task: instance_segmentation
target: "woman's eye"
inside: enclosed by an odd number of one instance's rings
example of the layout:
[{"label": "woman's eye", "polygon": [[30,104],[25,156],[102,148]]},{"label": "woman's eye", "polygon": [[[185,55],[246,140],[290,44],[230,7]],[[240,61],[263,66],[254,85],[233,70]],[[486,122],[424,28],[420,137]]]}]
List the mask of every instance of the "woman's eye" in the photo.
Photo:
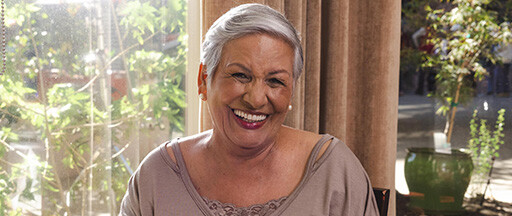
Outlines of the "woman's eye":
[{"label": "woman's eye", "polygon": [[284,82],[276,78],[271,78],[270,80],[269,78],[269,83],[271,83],[273,85],[281,85],[285,86]]},{"label": "woman's eye", "polygon": [[242,81],[246,81],[250,79],[246,74],[242,73],[233,73],[231,76],[237,79]]}]

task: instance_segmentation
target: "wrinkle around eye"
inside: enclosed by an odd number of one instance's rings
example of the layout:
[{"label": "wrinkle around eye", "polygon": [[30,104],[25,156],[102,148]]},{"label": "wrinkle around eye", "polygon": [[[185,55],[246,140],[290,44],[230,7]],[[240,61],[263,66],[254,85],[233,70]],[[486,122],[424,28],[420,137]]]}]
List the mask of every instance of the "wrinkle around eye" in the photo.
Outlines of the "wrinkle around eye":
[{"label": "wrinkle around eye", "polygon": [[247,82],[251,80],[251,79],[252,78],[247,75],[243,73],[237,72],[236,73],[232,73],[231,76],[232,77],[241,82]]},{"label": "wrinkle around eye", "polygon": [[281,86],[286,87],[288,86],[288,82],[284,79],[279,78],[275,77],[274,77],[267,79],[267,83],[269,83],[269,84],[274,86],[275,87]]},{"label": "wrinkle around eye", "polygon": [[269,79],[267,82],[269,83],[271,87],[277,87],[281,86],[286,87],[287,85],[282,81],[278,79],[272,78],[274,79]]}]

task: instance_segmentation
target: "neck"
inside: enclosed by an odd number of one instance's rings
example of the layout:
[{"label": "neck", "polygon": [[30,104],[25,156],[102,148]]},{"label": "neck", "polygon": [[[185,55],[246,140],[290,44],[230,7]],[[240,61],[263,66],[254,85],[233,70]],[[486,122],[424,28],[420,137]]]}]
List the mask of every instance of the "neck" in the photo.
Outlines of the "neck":
[{"label": "neck", "polygon": [[264,166],[268,164],[274,156],[278,141],[277,139],[264,143],[254,147],[248,148],[238,145],[226,137],[218,133],[213,130],[212,135],[206,144],[206,151],[209,157],[218,162],[219,165],[226,167],[233,168],[240,167],[251,168],[259,166]]}]

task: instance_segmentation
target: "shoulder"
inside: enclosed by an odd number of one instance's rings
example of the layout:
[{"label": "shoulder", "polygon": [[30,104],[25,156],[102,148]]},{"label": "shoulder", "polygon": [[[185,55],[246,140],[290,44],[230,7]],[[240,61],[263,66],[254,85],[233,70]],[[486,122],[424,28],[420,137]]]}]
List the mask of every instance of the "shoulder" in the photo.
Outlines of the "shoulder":
[{"label": "shoulder", "polygon": [[[307,175],[310,175],[301,192],[292,205],[287,210],[287,215],[317,215],[319,211],[324,215],[377,215],[375,209],[373,193],[371,189],[371,184],[365,171],[358,159],[344,143],[336,137],[327,134],[322,137],[331,141],[323,156],[316,161]],[[302,206],[308,204],[307,210]],[[319,191],[318,188],[325,188]]]},{"label": "shoulder", "polygon": [[344,168],[351,169],[356,169],[362,171],[365,173],[363,168],[357,157],[353,153],[347,145],[342,141],[340,139],[329,134],[322,134],[322,135],[310,132],[284,126],[281,130],[282,138],[287,140],[292,145],[298,146],[297,145],[298,142],[302,148],[309,153],[317,146],[320,148],[318,153],[317,160],[324,158],[321,160],[327,160],[326,162],[338,164],[342,164]]},{"label": "shoulder", "polygon": [[179,145],[179,149],[183,152],[188,152],[190,149],[202,144],[203,144],[210,138],[212,134],[212,130],[208,130],[197,134],[185,137],[176,139],[176,140],[177,141],[166,144],[166,149],[167,153],[173,162],[174,163],[176,163],[176,156],[174,151],[173,148],[174,145]]},{"label": "shoulder", "polygon": [[366,173],[362,165],[359,160],[347,145],[342,141],[336,137],[332,137],[332,143],[331,141],[332,150],[329,151],[330,156],[326,162],[334,164],[345,173],[358,174],[358,176],[362,178],[366,178]]},{"label": "shoulder", "polygon": [[171,146],[171,143],[175,143],[177,141],[176,140],[168,141],[163,143],[146,155],[139,165],[137,170],[132,174],[143,181],[153,178],[163,171],[165,172],[169,171],[174,173],[178,171],[177,165],[172,160],[167,153],[166,146]]},{"label": "shoulder", "polygon": [[[330,189],[329,193],[333,194],[332,200],[328,201],[332,204],[334,204],[339,208],[338,210],[346,213],[341,215],[377,215],[376,206],[370,180],[364,168],[358,159],[346,144],[333,136],[331,147],[327,150],[325,162],[318,170],[316,175],[320,182],[325,182]],[[345,209],[338,205],[335,204],[341,200],[342,200],[351,207]]]},{"label": "shoulder", "polygon": [[212,133],[213,130],[211,129],[209,130],[207,130],[200,133],[185,137],[179,138],[179,142],[182,144],[190,145],[191,144],[199,143],[208,138],[211,137]]},{"label": "shoulder", "polygon": [[283,143],[287,143],[289,145],[293,146],[294,148],[298,147],[302,147],[304,151],[308,152],[309,153],[323,136],[312,132],[297,129],[286,126],[282,126],[279,133],[281,141],[283,139]]},{"label": "shoulder", "polygon": [[[315,154],[315,161],[319,160],[324,154],[330,145],[333,139],[325,139],[333,136],[326,134],[322,135],[315,133],[298,129],[293,128],[286,126],[282,126],[279,133],[280,139],[282,143],[285,143],[285,149],[289,150],[291,149],[298,150],[298,154],[303,155],[307,158],[313,154]],[[319,148],[317,152],[313,152],[316,146]]]},{"label": "shoulder", "polygon": [[128,188],[121,205],[121,215],[167,215],[171,214],[178,215],[188,215],[188,212],[194,212],[190,215],[200,215],[198,208],[190,208],[190,206],[194,206],[194,202],[184,181],[182,176],[187,175],[183,168],[179,167],[171,158],[167,152],[167,147],[177,145],[178,139],[175,140],[161,144],[160,146],[149,153],[141,163],[138,168],[131,177],[128,184]]},{"label": "shoulder", "polygon": [[323,179],[325,183],[341,190],[349,189],[354,192],[367,190],[370,183],[367,173],[358,159],[346,144],[336,137],[326,134],[326,138],[330,138],[331,142],[325,151],[324,155],[318,158],[313,169],[317,178]]},{"label": "shoulder", "polygon": [[178,178],[176,166],[170,163],[170,158],[166,158],[165,145],[170,142],[166,142],[151,151],[141,162],[130,178],[127,186],[127,190],[122,202],[120,215],[141,215],[145,213],[152,212],[156,203],[155,197],[157,197],[159,192],[165,190],[170,190],[169,185],[175,185],[179,178]]},{"label": "shoulder", "polygon": [[[182,150],[191,148],[205,140],[211,135],[211,130],[210,130],[194,135],[175,139],[163,143],[158,147],[152,150],[141,162],[139,166],[138,171],[143,171],[155,172],[155,167],[166,168],[170,168],[177,172],[179,168],[177,167],[176,156],[173,147],[176,148],[178,144],[180,149]],[[151,168],[147,170],[146,168]]]},{"label": "shoulder", "polygon": [[131,177],[129,184],[141,194],[141,196],[152,197],[163,192],[167,191],[167,193],[177,186],[182,184],[181,178],[180,176],[183,171],[167,152],[168,147],[178,144],[178,139],[174,139],[174,140],[163,143],[159,146],[151,151],[141,162],[136,170]]},{"label": "shoulder", "polygon": [[315,133],[294,128],[288,127],[290,126],[285,126],[283,125],[280,130],[280,133],[284,136],[288,137],[289,138],[294,138],[298,140],[305,140],[303,139],[312,140],[317,140],[323,136],[316,133]]}]

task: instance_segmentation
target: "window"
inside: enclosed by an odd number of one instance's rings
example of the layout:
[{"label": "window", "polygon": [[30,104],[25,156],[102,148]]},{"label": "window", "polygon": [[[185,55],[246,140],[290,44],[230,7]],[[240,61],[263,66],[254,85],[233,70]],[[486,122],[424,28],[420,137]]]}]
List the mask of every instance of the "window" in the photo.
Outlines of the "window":
[{"label": "window", "polygon": [[[193,63],[190,67],[187,62],[198,62],[199,40],[199,3],[195,1],[174,0],[5,0],[6,7],[7,47],[7,71],[0,78],[0,214],[28,215],[56,214],[61,215],[116,215],[129,178],[144,156],[161,143],[172,138],[197,132],[197,98],[187,98],[187,94],[195,89]],[[192,32],[192,37],[187,35],[187,28]],[[189,54],[187,46],[195,49]],[[192,70],[190,76],[186,76],[188,70]]]}]

